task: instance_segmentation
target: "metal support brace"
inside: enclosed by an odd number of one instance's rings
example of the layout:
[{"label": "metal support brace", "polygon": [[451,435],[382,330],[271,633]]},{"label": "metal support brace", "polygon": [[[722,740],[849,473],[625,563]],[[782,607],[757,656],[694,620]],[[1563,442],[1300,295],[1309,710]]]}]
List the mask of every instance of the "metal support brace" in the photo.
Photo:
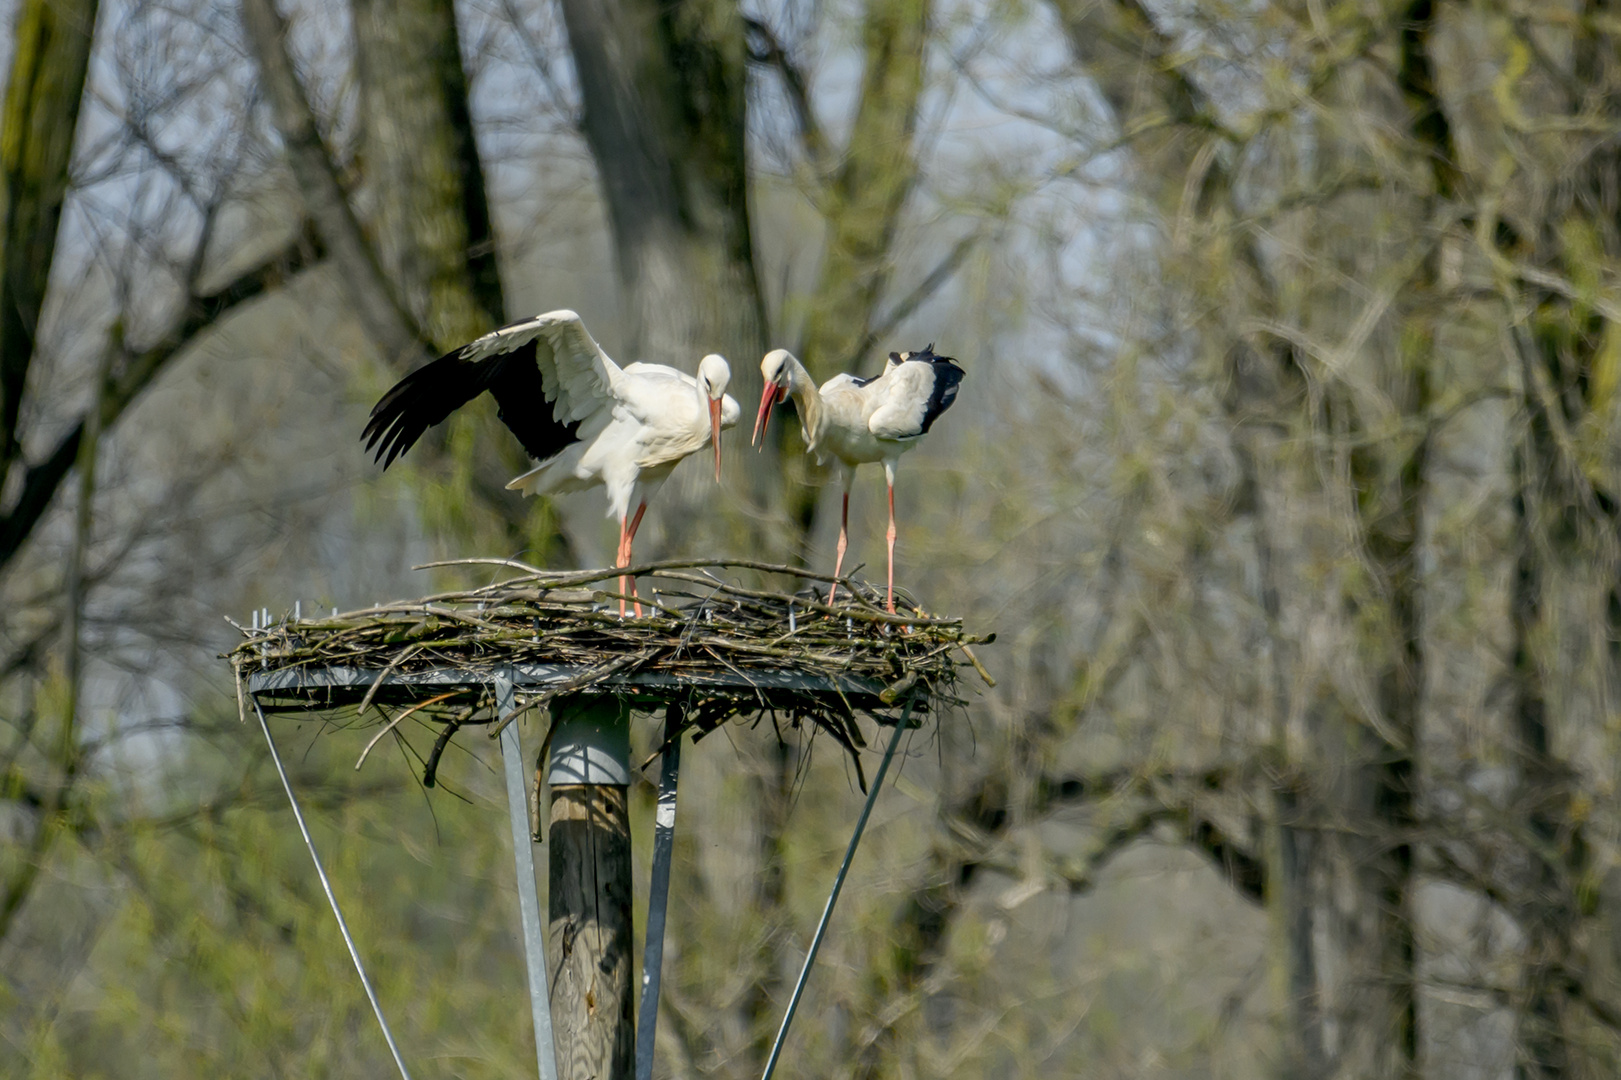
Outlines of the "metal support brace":
[{"label": "metal support brace", "polygon": [[635,1062],[635,1080],[652,1080],[664,940],[674,833],[681,741],[680,729],[684,714],[683,706],[673,702],[667,705],[659,790],[656,813],[654,849],[645,932],[642,990],[639,1004]]},{"label": "metal support brace", "polygon": [[[541,923],[526,795],[525,772],[517,724],[509,724],[502,732],[500,737],[510,822],[513,838],[516,873],[539,1076],[541,1080],[557,1080],[544,949],[544,930]],[[498,715],[509,715],[515,706],[513,682],[508,673],[495,679]]]},{"label": "metal support brace", "polygon": [[771,1080],[790,1026],[800,1001],[855,853],[890,765],[909,723],[917,698],[915,694],[908,698],[907,705],[887,747],[829,895],[763,1073],[762,1080]]},{"label": "metal support brace", "polygon": [[412,1080],[382,1011],[378,998],[364,968],[357,949],[316,849],[257,697],[252,697],[253,702],[271,757],[288,797],[297,824],[310,854],[323,889],[336,918],[340,931],[387,1044],[403,1080]]}]

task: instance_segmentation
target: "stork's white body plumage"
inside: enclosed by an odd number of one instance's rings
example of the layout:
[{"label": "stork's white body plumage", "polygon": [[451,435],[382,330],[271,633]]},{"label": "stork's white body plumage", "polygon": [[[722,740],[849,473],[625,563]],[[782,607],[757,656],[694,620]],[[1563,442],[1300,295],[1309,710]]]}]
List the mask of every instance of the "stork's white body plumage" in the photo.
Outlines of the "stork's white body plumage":
[{"label": "stork's white body plumage", "polygon": [[[883,374],[867,380],[840,373],[817,387],[802,364],[786,350],[772,350],[761,363],[765,386],[753,436],[758,440],[774,404],[792,398],[799,415],[808,450],[825,464],[831,461],[842,487],[841,523],[834,574],[839,575],[846,550],[849,492],[858,464],[883,463],[888,489],[888,607],[893,612],[894,547],[897,534],[894,510],[895,467],[901,455],[919,443],[935,421],[954,401],[964,372],[952,358],[934,355],[932,345],[918,353],[891,353]],[[837,589],[830,590],[830,603]]]},{"label": "stork's white body plumage", "polygon": [[[624,519],[633,505],[649,502],[680,461],[712,443],[707,395],[694,377],[662,365],[636,363],[617,370],[610,387],[611,396],[581,423],[579,441],[506,485],[527,494],[557,494],[604,486],[608,501],[608,515]],[[721,401],[721,427],[734,426],[740,409],[728,395]]]},{"label": "stork's white body plumage", "polygon": [[575,312],[560,309],[500,328],[408,375],[377,403],[363,437],[386,467],[428,428],[486,389],[497,399],[501,418],[540,464],[507,485],[526,494],[557,494],[603,485],[608,498],[608,515],[618,517],[621,527],[617,566],[629,565],[632,541],[647,503],[682,459],[713,444],[717,481],[720,473],[720,431],[737,423],[741,409],[724,391],[731,375],[724,358],[712,353],[702,358],[695,377],[664,365],[635,363],[620,368],[592,338]]}]

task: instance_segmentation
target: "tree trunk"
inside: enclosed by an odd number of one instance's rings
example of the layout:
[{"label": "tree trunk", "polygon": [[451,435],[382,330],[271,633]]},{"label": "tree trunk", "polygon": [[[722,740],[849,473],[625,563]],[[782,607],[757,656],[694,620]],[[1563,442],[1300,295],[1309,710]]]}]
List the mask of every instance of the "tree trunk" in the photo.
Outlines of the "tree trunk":
[{"label": "tree trunk", "polygon": [[[488,330],[503,317],[486,196],[472,134],[450,4],[416,0],[403,7],[354,0],[370,173],[379,213],[371,235],[364,230],[323,141],[285,45],[286,27],[272,0],[242,0],[241,17],[291,170],[312,219],[339,269],[357,317],[388,366],[402,374]],[[570,564],[575,559],[548,500],[525,501],[505,490],[506,478],[527,465],[515,442],[502,436],[505,453],[477,456],[471,469],[443,489],[458,500],[445,515],[458,524],[485,519],[470,513],[475,506],[487,511],[506,531],[505,542],[543,563]],[[457,454],[448,425],[434,427],[422,443],[440,462]]]},{"label": "tree trunk", "polygon": [[[362,182],[371,214],[365,227],[383,273],[432,353],[448,353],[507,321],[488,196],[468,103],[468,89],[452,0],[351,0],[355,28],[362,137]],[[503,550],[521,551],[542,565],[573,565],[575,560],[550,498],[521,499],[505,490],[506,479],[532,465],[517,442],[498,433],[471,455],[470,484],[447,483],[441,520],[462,526],[480,519],[474,504],[485,503],[505,532],[498,542]],[[434,442],[441,455],[455,458],[474,442],[450,433],[470,420],[459,414],[435,433]]]},{"label": "tree trunk", "polygon": [[[1514,811],[1530,838],[1513,913],[1525,935],[1517,1029],[1517,1077],[1538,1080],[1584,1075],[1583,996],[1590,1006],[1599,996],[1588,961],[1580,953],[1584,915],[1579,893],[1592,870],[1584,824],[1574,806],[1576,771],[1557,756],[1545,667],[1549,642],[1559,638],[1544,610],[1547,581],[1563,562],[1580,565],[1602,560],[1613,575],[1620,549],[1621,504],[1600,465],[1574,459],[1573,433],[1606,427],[1614,415],[1602,389],[1615,361],[1605,341],[1616,329],[1582,300],[1537,287],[1527,298],[1531,326],[1519,339],[1525,433],[1515,450],[1512,470],[1515,557],[1510,604],[1513,744],[1519,773]],[[1621,157],[1608,143],[1576,168],[1573,182],[1563,186],[1559,203],[1547,209],[1532,261],[1566,277],[1593,265],[1593,252],[1570,244],[1576,234],[1600,238],[1607,263],[1621,256],[1621,199],[1614,184]],[[1617,49],[1615,36],[1596,3],[1586,5],[1568,57],[1572,84],[1585,87],[1613,86]],[[1621,671],[1621,584],[1610,584],[1605,624],[1612,692]],[[1614,120],[1618,101],[1613,91],[1594,98],[1597,108]],[[1571,109],[1594,107],[1585,102],[1571,102]]]},{"label": "tree trunk", "polygon": [[[1329,1075],[1316,931],[1319,923],[1322,858],[1321,812],[1312,782],[1313,772],[1298,759],[1305,742],[1291,733],[1291,675],[1299,661],[1297,644],[1283,628],[1282,588],[1267,497],[1280,453],[1275,439],[1265,428],[1279,422],[1301,390],[1288,355],[1264,356],[1247,348],[1233,353],[1224,408],[1234,431],[1233,445],[1241,479],[1234,511],[1250,515],[1253,525],[1259,588],[1257,600],[1269,623],[1269,661],[1272,685],[1270,751],[1278,772],[1271,795],[1265,900],[1273,926],[1274,977],[1286,1018],[1281,1035],[1286,1076],[1310,1080]],[[1310,701],[1307,714],[1319,712],[1318,702]]]},{"label": "tree trunk", "polygon": [[69,184],[71,159],[98,7],[97,0],[23,0],[14,27],[14,50],[0,125],[0,198],[4,202],[0,225],[0,489],[5,488],[8,475],[19,451],[19,414],[52,265],[58,227]]},{"label": "tree trunk", "polygon": [[41,806],[35,834],[24,847],[22,859],[0,885],[0,943],[6,940],[24,903],[31,894],[53,844],[59,834],[86,757],[80,740],[84,729],[81,713],[84,696],[86,561],[94,530],[93,504],[96,491],[96,468],[102,430],[101,408],[106,392],[110,362],[116,351],[110,344],[97,371],[95,392],[79,446],[76,468],[80,485],[66,575],[64,694],[54,752],[49,761],[55,772],[48,801]]},{"label": "tree trunk", "polygon": [[1315,938],[1318,906],[1316,875],[1320,834],[1305,824],[1311,815],[1296,787],[1287,781],[1274,791],[1272,808],[1275,837],[1267,884],[1267,900],[1275,928],[1274,948],[1286,1022],[1282,1034],[1286,1075],[1306,1080],[1329,1076]]},{"label": "tree trunk", "polygon": [[239,10],[248,44],[258,65],[261,87],[285,147],[288,163],[309,213],[338,268],[358,319],[379,352],[395,369],[408,370],[431,358],[431,350],[382,270],[375,250],[364,235],[324,143],[286,47],[287,27],[273,0],[242,0]]},{"label": "tree trunk", "polygon": [[[1387,1059],[1379,1075],[1416,1076],[1419,1048],[1416,985],[1417,952],[1414,901],[1415,838],[1417,831],[1416,755],[1421,726],[1425,659],[1422,622],[1422,582],[1417,557],[1422,531],[1428,436],[1424,436],[1399,465],[1388,505],[1364,517],[1365,550],[1387,600],[1391,651],[1376,679],[1376,698],[1387,732],[1361,730],[1361,764],[1352,779],[1353,821],[1368,821],[1370,835],[1351,842],[1363,917],[1371,917],[1372,936],[1363,940],[1364,971],[1374,1003],[1366,1031],[1378,1034],[1374,1057]],[[1395,398],[1406,416],[1423,417],[1428,409],[1428,382],[1421,374],[1413,386],[1417,397]]]},{"label": "tree trunk", "polygon": [[472,127],[453,4],[447,0],[352,0],[363,136],[362,161],[373,212],[369,225],[383,270],[396,285],[406,307],[438,351],[445,353],[506,320],[483,172]]},{"label": "tree trunk", "polygon": [[764,352],[766,316],[753,258],[745,151],[746,58],[743,21],[735,6],[716,0],[564,0],[562,8],[583,96],[584,132],[594,155],[609,214],[627,324],[625,359],[671,363],[689,370],[704,352],[725,354],[747,386],[749,363]]},{"label": "tree trunk", "polygon": [[[1526,935],[1522,1000],[1518,1012],[1516,1076],[1528,1080],[1553,1080],[1574,1075],[1567,1037],[1571,953],[1578,917],[1570,881],[1581,873],[1579,832],[1570,826],[1568,784],[1564,771],[1557,768],[1551,751],[1547,704],[1537,643],[1545,634],[1542,608],[1543,570],[1534,515],[1536,500],[1531,491],[1533,464],[1542,458],[1533,452],[1516,454],[1517,491],[1514,497],[1516,560],[1510,608],[1512,634],[1513,722],[1519,753],[1519,809],[1538,847],[1529,853],[1528,868],[1515,914]],[[1563,864],[1550,860],[1553,852],[1563,857]]]}]

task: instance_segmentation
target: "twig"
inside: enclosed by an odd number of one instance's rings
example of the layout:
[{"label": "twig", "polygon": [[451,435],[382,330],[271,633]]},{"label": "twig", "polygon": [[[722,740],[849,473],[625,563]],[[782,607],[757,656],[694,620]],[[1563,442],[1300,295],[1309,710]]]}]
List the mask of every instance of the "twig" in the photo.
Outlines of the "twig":
[{"label": "twig", "polygon": [[354,766],[356,772],[360,769],[373,747],[386,735],[393,730],[405,719],[419,711],[462,693],[461,688],[442,694],[407,708],[390,722],[370,740]]},{"label": "twig", "polygon": [[410,645],[405,648],[388,663],[378,675],[362,700],[357,710],[357,714],[363,714],[370,705],[375,695],[385,679],[392,671],[396,670],[403,661],[415,652],[420,650],[420,646]]},{"label": "twig", "polygon": [[430,788],[435,786],[437,768],[439,764],[441,757],[449,742],[461,725],[458,720],[450,720],[442,729],[433,746],[428,759],[424,767],[423,780],[423,787]]},{"label": "twig", "polygon": [[993,688],[997,686],[997,682],[989,673],[974,653],[970,646],[964,644],[959,646],[961,652],[965,655],[981,678],[987,686]]},{"label": "twig", "polygon": [[900,678],[880,692],[879,699],[886,705],[892,705],[904,695],[911,690],[918,680],[917,671],[908,671]]},{"label": "twig", "polygon": [[244,681],[242,675],[240,658],[234,656],[231,661],[233,672],[237,702],[239,710],[239,722],[246,724],[246,702]]}]

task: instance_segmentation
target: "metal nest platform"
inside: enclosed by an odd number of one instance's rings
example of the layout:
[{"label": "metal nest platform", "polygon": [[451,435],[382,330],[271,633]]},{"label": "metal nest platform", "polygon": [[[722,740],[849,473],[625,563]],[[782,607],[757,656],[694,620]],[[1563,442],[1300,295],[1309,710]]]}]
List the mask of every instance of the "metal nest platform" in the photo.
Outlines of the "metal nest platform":
[{"label": "metal nest platform", "polygon": [[[433,787],[440,757],[457,732],[472,727],[500,740],[515,861],[539,1074],[545,1080],[559,1075],[550,1014],[559,1004],[549,993],[544,937],[534,873],[525,758],[514,720],[532,710],[549,712],[540,751],[553,792],[628,784],[629,712],[662,710],[664,721],[654,850],[634,1076],[651,1076],[682,734],[701,739],[729,721],[770,716],[777,729],[810,725],[831,735],[848,754],[867,796],[765,1069],[771,1076],[866,822],[905,730],[964,702],[957,689],[963,667],[995,685],[970,648],[993,638],[969,635],[959,619],[937,618],[908,603],[892,615],[872,587],[845,577],[836,581],[787,566],[745,561],[667,561],[611,570],[549,572],[511,560],[483,559],[431,564],[511,571],[488,585],[308,619],[298,606],[277,621],[261,610],[241,629],[245,640],[229,652],[242,716],[256,715],[357,970],[402,1077],[410,1075],[348,930],[282,765],[266,714],[278,711],[352,712],[360,725],[374,708],[382,721],[360,758],[409,717],[438,728],[424,765],[423,783]],[[862,768],[859,712],[892,729],[870,790]],[[773,591],[764,584],[783,579],[821,583],[794,593]],[[619,590],[622,575],[640,584],[639,598]],[[640,616],[620,611],[639,602]]]}]

